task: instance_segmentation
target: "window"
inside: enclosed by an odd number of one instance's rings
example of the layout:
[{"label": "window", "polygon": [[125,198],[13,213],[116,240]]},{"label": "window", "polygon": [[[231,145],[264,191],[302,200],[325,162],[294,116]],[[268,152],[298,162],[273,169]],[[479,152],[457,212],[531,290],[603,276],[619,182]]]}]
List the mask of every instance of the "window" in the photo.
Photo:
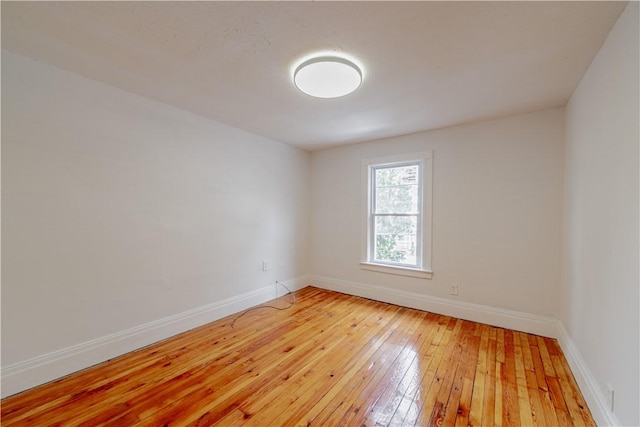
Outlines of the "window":
[{"label": "window", "polygon": [[373,262],[385,264],[400,265],[416,268],[420,268],[421,239],[417,238],[421,223],[421,182],[420,178],[421,166],[420,162],[412,162],[404,164],[382,165],[375,165],[370,168],[371,173],[370,182],[371,191],[370,202],[371,217],[369,222],[371,241],[369,259]]},{"label": "window", "polygon": [[421,153],[378,159],[368,159],[363,164],[363,181],[365,189],[364,205],[365,217],[363,229],[364,238],[361,268],[382,272],[425,278],[431,278],[431,200],[432,178],[432,152]]}]

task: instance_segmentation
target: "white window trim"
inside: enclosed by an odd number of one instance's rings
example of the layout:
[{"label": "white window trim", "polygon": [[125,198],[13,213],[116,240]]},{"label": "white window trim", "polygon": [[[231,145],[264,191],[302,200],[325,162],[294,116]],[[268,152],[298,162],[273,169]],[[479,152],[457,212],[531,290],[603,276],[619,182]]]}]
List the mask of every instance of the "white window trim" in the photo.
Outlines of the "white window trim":
[{"label": "white window trim", "polygon": [[[362,161],[362,179],[363,197],[361,202],[362,208],[362,219],[361,258],[360,267],[365,270],[427,279],[431,278],[433,274],[431,262],[432,242],[432,197],[433,167],[432,163],[433,155],[432,151],[421,152],[366,159]],[[370,232],[371,228],[369,210],[371,205],[370,178],[371,180],[370,166],[389,165],[403,163],[420,160],[422,164],[422,240],[422,253],[421,262],[422,268],[415,268],[404,266],[374,263],[370,259]]]}]

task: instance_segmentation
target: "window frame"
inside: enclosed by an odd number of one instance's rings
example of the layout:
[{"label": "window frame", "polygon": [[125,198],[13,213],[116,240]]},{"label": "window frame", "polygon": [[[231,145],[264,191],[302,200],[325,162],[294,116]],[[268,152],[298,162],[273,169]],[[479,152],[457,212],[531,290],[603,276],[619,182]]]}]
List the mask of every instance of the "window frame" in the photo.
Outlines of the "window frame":
[{"label": "window frame", "polygon": [[[361,260],[360,265],[361,269],[391,274],[430,279],[433,273],[431,266],[432,204],[432,164],[433,154],[431,150],[423,152],[403,154],[399,155],[366,159],[362,161],[363,216]],[[412,266],[400,263],[374,261],[375,250],[375,217],[382,214],[374,213],[374,204],[375,200],[373,179],[375,170],[392,167],[398,167],[419,164],[419,207],[417,237],[417,266]]]}]

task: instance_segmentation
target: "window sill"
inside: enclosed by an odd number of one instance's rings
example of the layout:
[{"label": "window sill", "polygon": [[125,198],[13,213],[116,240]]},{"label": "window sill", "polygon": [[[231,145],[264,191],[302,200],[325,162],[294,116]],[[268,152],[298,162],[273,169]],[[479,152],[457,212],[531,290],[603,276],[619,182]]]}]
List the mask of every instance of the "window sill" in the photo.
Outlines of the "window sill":
[{"label": "window sill", "polygon": [[361,269],[378,272],[419,278],[426,279],[431,279],[433,275],[433,272],[429,270],[416,269],[412,268],[371,263],[367,262],[360,262]]}]

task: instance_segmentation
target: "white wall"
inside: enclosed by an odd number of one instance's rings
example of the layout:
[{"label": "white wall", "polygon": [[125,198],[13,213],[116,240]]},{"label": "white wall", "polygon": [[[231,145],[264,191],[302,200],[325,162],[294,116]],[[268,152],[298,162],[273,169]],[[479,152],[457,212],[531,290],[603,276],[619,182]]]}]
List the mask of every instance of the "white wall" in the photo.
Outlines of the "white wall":
[{"label": "white wall", "polygon": [[[307,273],[309,153],[7,52],[2,53],[2,367],[8,366],[202,306],[263,288]],[[271,271],[261,272],[261,260],[269,260]]]},{"label": "white wall", "polygon": [[[320,151],[312,153],[312,216],[311,227],[312,255],[311,270],[314,275],[432,296],[449,298],[451,284],[460,285],[460,294],[456,300],[540,315],[557,317],[559,310],[561,224],[562,220],[563,109],[545,111]],[[405,277],[361,270],[358,265],[360,260],[362,196],[361,163],[363,159],[391,154],[416,152],[433,149],[433,278],[429,280]]]},{"label": "white wall", "polygon": [[562,320],[605,397],[609,383],[615,391],[615,414],[624,425],[640,425],[638,410],[640,377],[639,372],[639,253],[638,249],[639,183],[639,59],[638,2],[630,2],[572,96],[566,108],[566,131],[563,288],[564,292]]}]

